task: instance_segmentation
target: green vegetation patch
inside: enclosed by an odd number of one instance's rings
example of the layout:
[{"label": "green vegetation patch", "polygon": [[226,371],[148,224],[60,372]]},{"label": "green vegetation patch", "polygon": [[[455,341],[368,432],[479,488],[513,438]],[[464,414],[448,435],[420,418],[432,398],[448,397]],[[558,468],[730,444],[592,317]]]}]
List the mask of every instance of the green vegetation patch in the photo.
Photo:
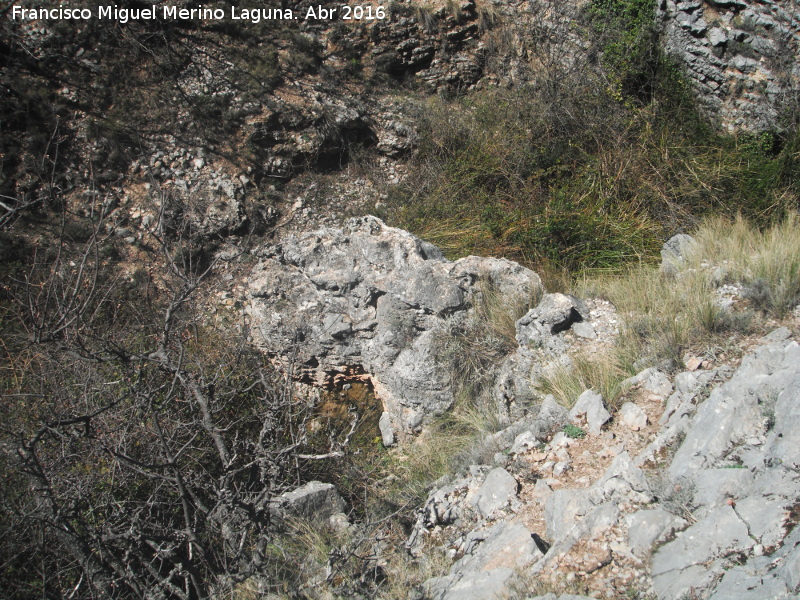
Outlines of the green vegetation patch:
[{"label": "green vegetation patch", "polygon": [[568,424],[563,427],[563,432],[569,437],[575,439],[581,439],[586,437],[586,432],[581,428],[572,424]]},{"label": "green vegetation patch", "polygon": [[605,270],[656,259],[663,239],[711,214],[746,215],[762,228],[798,206],[798,141],[794,129],[735,136],[718,130],[703,117],[689,85],[675,65],[662,53],[652,26],[653,2],[649,0],[594,0],[578,24],[600,57],[600,64],[579,71],[556,65],[526,87],[510,90],[492,88],[460,98],[432,98],[418,102],[416,118],[421,136],[408,179],[390,188],[384,216],[392,224],[407,229],[440,246],[451,259],[470,254],[505,256],[542,269],[547,265],[574,270]]},{"label": "green vegetation patch", "polygon": [[653,97],[655,79],[652,74],[658,69],[661,58],[654,23],[655,0],[592,0],[587,9],[594,38],[598,40],[602,53],[602,62],[609,76],[609,91],[614,98],[621,101],[625,98],[646,102]]}]

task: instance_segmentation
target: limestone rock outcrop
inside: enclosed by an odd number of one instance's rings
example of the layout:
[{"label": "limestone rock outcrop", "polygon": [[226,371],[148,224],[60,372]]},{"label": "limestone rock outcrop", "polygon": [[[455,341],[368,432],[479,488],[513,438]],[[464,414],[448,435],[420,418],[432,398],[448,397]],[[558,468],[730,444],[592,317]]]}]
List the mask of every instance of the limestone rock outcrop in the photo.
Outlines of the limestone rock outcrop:
[{"label": "limestone rock outcrop", "polygon": [[[534,421],[517,423],[486,440],[505,452],[494,453],[495,467],[471,465],[467,475],[431,492],[409,540],[409,549],[418,552],[427,536],[442,538],[455,560],[447,576],[430,579],[421,588],[426,599],[501,597],[515,587],[512,568],[523,581],[549,582],[571,573],[587,588],[614,598],[633,588],[663,600],[691,595],[706,598],[796,598],[800,590],[800,528],[798,522],[800,423],[800,344],[776,330],[745,356],[737,370],[725,365],[714,369],[682,372],[673,378],[651,368],[628,380],[626,390],[651,410],[655,401],[663,412],[660,429],[640,420],[636,426],[647,427],[653,442],[645,446],[624,421],[605,433],[607,441],[623,442],[598,451],[592,436],[571,440],[562,432],[549,437]],[[482,511],[475,501],[486,488],[499,490],[512,501],[499,503],[497,512]],[[501,559],[488,564],[484,555],[490,548],[502,557],[510,545],[518,548],[517,562]],[[554,456],[580,463],[559,473],[553,466]],[[520,482],[520,491],[496,481]]]},{"label": "limestone rock outcrop", "polygon": [[[798,402],[800,391],[800,345],[795,341],[781,341],[766,344],[747,356],[731,379],[715,389],[697,409],[687,430],[686,437],[670,464],[669,473],[673,481],[683,477],[682,485],[695,491],[691,503],[697,521],[678,538],[662,547],[654,554],[652,571],[655,588],[661,598],[675,597],[690,590],[713,589],[712,598],[743,597],[745,589],[751,598],[786,597],[797,593],[799,582],[794,568],[800,563],[800,548],[795,541],[784,539],[788,532],[797,540],[796,519],[797,501],[800,484],[798,476],[800,437]],[[746,558],[734,566],[730,558],[738,554]],[[707,544],[697,545],[692,539],[708,540]]]},{"label": "limestone rock outcrop", "polygon": [[352,219],[341,229],[328,228],[287,238],[281,245],[264,248],[250,278],[247,311],[251,320],[251,333],[253,341],[299,379],[324,387],[353,378],[370,381],[386,409],[381,425],[384,442],[419,428],[425,420],[448,409],[454,401],[448,373],[437,364],[437,337],[448,319],[468,314],[478,294],[490,287],[503,297],[533,297],[541,285],[539,277],[528,269],[506,259],[467,257],[454,262],[446,260],[437,248],[404,231],[387,226],[375,216]]}]

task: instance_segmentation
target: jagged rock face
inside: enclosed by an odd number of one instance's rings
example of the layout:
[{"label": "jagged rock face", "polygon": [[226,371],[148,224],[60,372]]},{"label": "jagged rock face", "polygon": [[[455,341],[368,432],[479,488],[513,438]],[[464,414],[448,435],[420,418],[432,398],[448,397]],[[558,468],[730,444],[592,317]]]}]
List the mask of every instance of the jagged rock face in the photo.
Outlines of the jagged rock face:
[{"label": "jagged rock face", "polygon": [[[545,401],[538,417],[515,423],[489,438],[496,467],[471,465],[468,474],[431,492],[406,545],[416,555],[430,533],[444,539],[458,558],[448,576],[434,578],[422,585],[428,599],[500,597],[510,592],[511,580],[499,567],[514,568],[540,581],[574,572],[593,590],[609,597],[622,597],[614,573],[628,571],[621,582],[662,600],[691,596],[718,599],[796,598],[800,588],[800,530],[798,519],[800,449],[800,346],[786,327],[767,335],[736,369],[726,364],[710,370],[686,371],[670,379],[663,373],[649,368],[620,384],[637,402],[663,412],[660,431],[651,430],[652,442],[631,452],[624,448],[633,438],[612,422],[583,439],[568,439],[562,431],[545,443],[550,421]],[[572,478],[552,468],[551,456],[563,453],[576,461],[592,453],[585,448],[592,438],[610,440],[622,441],[612,462],[589,476],[580,464]],[[486,565],[479,557],[501,551],[507,541],[519,545],[521,562]],[[592,465],[614,454],[594,448]],[[481,509],[486,500],[492,501],[490,510]],[[646,420],[633,423],[637,428],[648,425]],[[541,554],[530,545],[531,536]],[[558,424],[567,420],[564,410]],[[593,584],[589,575],[599,573]]]},{"label": "jagged rock face", "polygon": [[689,0],[680,2],[661,0],[656,14],[663,30],[665,49],[684,66],[701,100],[713,115],[718,117],[727,129],[758,131],[772,129],[778,127],[782,106],[796,91],[800,70],[798,63],[800,44],[800,8],[796,2],[737,0]]},{"label": "jagged rock face", "polygon": [[427,13],[426,8],[403,7],[397,4],[398,15],[390,21],[376,23],[371,33],[375,46],[373,54],[376,61],[385,72],[399,79],[415,75],[420,82],[431,91],[446,90],[473,85],[483,76],[478,41],[481,36],[476,6],[474,0],[463,0],[450,11],[445,6]]},{"label": "jagged rock face", "polygon": [[266,248],[250,279],[248,311],[251,318],[253,340],[299,378],[323,387],[353,377],[369,379],[386,407],[381,428],[385,442],[419,428],[428,417],[442,413],[453,404],[453,395],[448,374],[436,364],[436,338],[446,319],[470,312],[472,296],[488,284],[504,297],[531,296],[542,285],[537,274],[506,259],[469,257],[450,263],[437,248],[404,231],[389,227],[375,217],[351,219],[343,229],[330,228],[291,237],[278,246]]},{"label": "jagged rock face", "polygon": [[524,316],[516,322],[517,340],[521,345],[526,344],[541,345],[545,339],[553,335],[569,329],[573,324],[588,319],[588,312],[582,302],[573,296],[557,293],[545,295],[537,307],[533,308]]},{"label": "jagged rock face", "polygon": [[[347,162],[350,152],[356,148],[374,146],[378,140],[375,130],[381,130],[369,117],[370,110],[364,103],[352,98],[325,96],[317,93],[299,97],[299,102],[291,103],[280,100],[273,100],[260,116],[254,117],[249,127],[248,140],[252,148],[256,149],[263,158],[261,167],[266,175],[286,177],[305,169],[310,163],[323,170]],[[395,148],[386,151],[401,152]],[[398,140],[396,144],[404,143]]]}]

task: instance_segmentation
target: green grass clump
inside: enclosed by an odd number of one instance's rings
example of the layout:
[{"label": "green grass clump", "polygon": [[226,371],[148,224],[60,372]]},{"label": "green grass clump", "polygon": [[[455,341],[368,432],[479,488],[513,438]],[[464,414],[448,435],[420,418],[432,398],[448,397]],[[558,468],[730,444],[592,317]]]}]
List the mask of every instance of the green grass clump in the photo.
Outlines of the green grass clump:
[{"label": "green grass clump", "polygon": [[[596,163],[586,150],[596,151],[596,139],[569,115],[554,115],[539,102],[529,101],[526,92],[490,92],[455,101],[432,99],[426,104],[421,130],[429,133],[422,143],[413,176],[404,185],[390,190],[388,221],[412,231],[440,246],[451,258],[471,254],[503,255],[518,259],[548,259],[561,264],[604,267],[643,257],[643,247],[654,252],[659,244],[660,228],[647,219],[643,207],[634,202],[608,203],[613,190],[608,187],[614,178],[596,176]],[[576,99],[581,112],[599,113],[596,103]]]},{"label": "green grass clump", "polygon": [[586,432],[581,428],[572,424],[568,424],[563,427],[563,432],[569,437],[573,439],[581,439],[586,437]]}]

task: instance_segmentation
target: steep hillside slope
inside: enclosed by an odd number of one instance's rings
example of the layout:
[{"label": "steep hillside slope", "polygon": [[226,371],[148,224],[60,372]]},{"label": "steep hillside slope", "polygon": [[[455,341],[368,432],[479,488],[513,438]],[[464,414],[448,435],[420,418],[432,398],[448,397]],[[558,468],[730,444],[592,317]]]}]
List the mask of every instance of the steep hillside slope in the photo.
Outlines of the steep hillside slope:
[{"label": "steep hillside slope", "polygon": [[[797,6],[791,2],[604,0],[569,2],[475,0],[341,4],[306,0],[197,3],[124,0],[116,8],[141,17],[100,19],[98,2],[81,2],[91,17],[72,21],[47,15],[31,0],[0,7],[0,588],[12,598],[497,598],[574,592],[595,597],[792,597],[797,594],[797,338],[800,296],[800,140],[797,129]],[[255,7],[260,18],[229,18]]]},{"label": "steep hillside slope", "polygon": [[[682,234],[665,244],[660,272],[651,266],[595,285],[613,301],[544,292],[535,275],[506,261],[469,258],[450,263],[429,246],[370,217],[351,220],[343,231],[322,230],[287,242],[255,267],[248,309],[261,344],[283,360],[296,359],[309,379],[370,380],[385,409],[380,425],[384,448],[395,443],[399,431],[402,446],[391,452],[390,488],[374,492],[373,505],[395,501],[399,488],[431,466],[414,456],[447,451],[451,460],[427,477],[443,473],[419,511],[402,549],[392,528],[357,521],[339,532],[329,560],[369,550],[369,562],[387,578],[367,585],[379,597],[404,597],[397,586],[417,584],[407,597],[436,599],[531,598],[549,592],[575,592],[596,598],[794,598],[798,592],[798,464],[800,349],[796,337],[800,313],[797,219],[762,235],[741,221],[705,225],[696,239]],[[319,598],[350,594],[335,584],[352,566],[344,559],[334,559]],[[460,420],[473,432],[458,451],[447,447],[446,438]],[[509,344],[478,335],[501,330],[501,314],[513,325],[514,340]],[[270,281],[295,280],[280,297],[266,295],[264,272]],[[304,333],[287,342],[285,327]],[[430,578],[428,564],[438,564],[441,571]],[[495,312],[486,310],[486,301],[500,303]]]}]

